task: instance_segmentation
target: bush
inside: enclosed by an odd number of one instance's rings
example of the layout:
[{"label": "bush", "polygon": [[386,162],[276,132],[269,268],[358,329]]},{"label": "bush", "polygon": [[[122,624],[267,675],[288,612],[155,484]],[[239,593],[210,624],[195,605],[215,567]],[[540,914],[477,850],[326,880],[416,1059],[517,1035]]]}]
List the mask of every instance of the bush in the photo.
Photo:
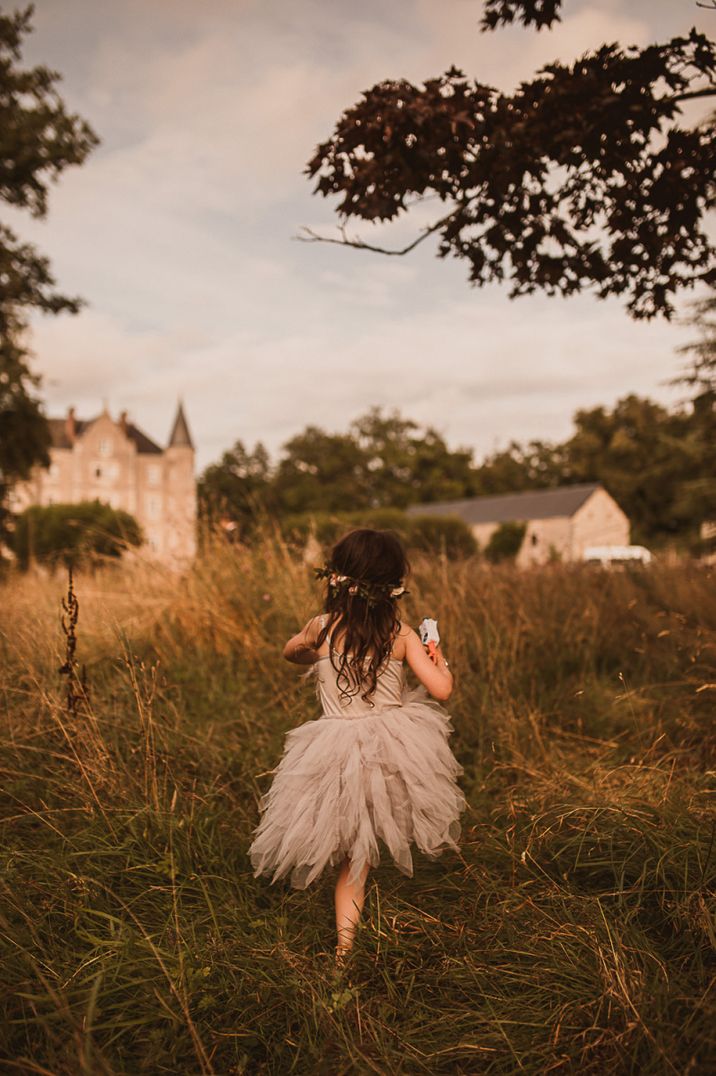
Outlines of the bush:
[{"label": "bush", "polygon": [[322,546],[328,547],[350,528],[362,526],[396,531],[408,550],[417,550],[433,555],[444,553],[452,559],[473,555],[477,552],[477,545],[470,529],[463,521],[455,517],[411,517],[399,509],[379,508],[336,513],[308,512],[285,517],[280,524],[285,539],[292,545],[303,547],[312,533]]},{"label": "bush", "polygon": [[423,516],[411,518],[411,544],[416,548],[431,554],[443,552],[451,559],[474,555],[478,552],[478,545],[469,526],[456,517]]},{"label": "bush", "polygon": [[139,546],[144,539],[140,525],[132,515],[95,500],[74,504],[32,505],[17,517],[10,539],[10,546],[21,568],[26,569],[31,559],[47,564],[72,563],[100,556],[118,557],[127,545]]},{"label": "bush", "polygon": [[500,524],[491,535],[484,551],[486,558],[494,563],[515,558],[520,550],[526,531],[526,522],[508,521]]}]

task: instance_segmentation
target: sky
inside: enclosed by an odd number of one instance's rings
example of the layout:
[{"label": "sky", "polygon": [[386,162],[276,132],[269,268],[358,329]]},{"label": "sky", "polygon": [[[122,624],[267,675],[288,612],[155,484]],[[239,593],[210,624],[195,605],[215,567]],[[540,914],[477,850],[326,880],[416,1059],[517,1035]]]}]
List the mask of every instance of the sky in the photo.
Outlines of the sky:
[{"label": "sky", "polygon": [[[516,440],[565,438],[577,408],[611,404],[630,391],[672,404],[684,393],[667,384],[684,363],[675,350],[694,335],[685,323],[690,296],[683,297],[677,321],[634,322],[617,299],[528,297],[509,301],[506,284],[471,288],[464,263],[437,259],[430,240],[404,259],[297,240],[302,226],[335,235],[333,202],[315,195],[303,170],[316,145],[329,136],[341,112],[381,78],[405,77],[419,83],[455,64],[471,76],[508,91],[552,59],[568,61],[606,41],[643,45],[697,27],[714,36],[716,13],[700,10],[693,0],[565,0],[563,23],[547,34],[518,27],[480,34],[481,0],[281,0],[124,0],[111,6],[90,0],[36,0],[34,31],[26,41],[23,60],[60,70],[63,99],[91,123],[102,142],[81,167],[67,170],[51,190],[49,214],[43,221],[5,208],[3,220],[48,255],[61,290],[87,301],[79,316],[34,317],[31,343],[48,415],[61,415],[72,404],[81,418],[126,409],[134,422],[161,444],[166,443],[179,396],[183,399],[201,470],[240,439],[248,448],[261,440],[275,459],[287,440],[310,424],[338,433],[374,405],[438,429],[452,448],[471,447],[477,459]],[[425,205],[416,219],[376,228],[351,226],[351,233],[398,247],[431,217]]]}]

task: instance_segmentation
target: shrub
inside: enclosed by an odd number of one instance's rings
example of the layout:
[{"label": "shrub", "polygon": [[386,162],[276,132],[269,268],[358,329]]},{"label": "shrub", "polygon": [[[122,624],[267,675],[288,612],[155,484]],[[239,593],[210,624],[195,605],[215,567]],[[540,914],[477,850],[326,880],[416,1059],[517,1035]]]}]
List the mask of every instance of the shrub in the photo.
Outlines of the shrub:
[{"label": "shrub", "polygon": [[50,565],[62,562],[66,564],[101,556],[118,557],[127,545],[139,546],[144,539],[141,528],[133,515],[95,500],[73,504],[33,505],[24,510],[17,518],[10,539],[10,546],[21,568],[26,569],[31,559]]},{"label": "shrub", "polygon": [[474,555],[478,552],[478,545],[470,528],[464,521],[456,517],[423,516],[411,518],[411,544],[416,548],[431,554],[443,552],[451,559]]},{"label": "shrub", "polygon": [[348,528],[364,526],[379,529],[391,529],[399,535],[408,550],[417,550],[433,555],[444,553],[452,559],[476,554],[477,545],[470,529],[463,521],[455,517],[411,517],[399,509],[377,508],[335,513],[308,512],[285,517],[280,524],[285,539],[293,546],[303,546],[312,533],[323,547],[330,547]]},{"label": "shrub", "polygon": [[526,522],[508,521],[500,524],[491,535],[484,551],[486,558],[494,563],[515,558],[520,550],[526,531]]}]

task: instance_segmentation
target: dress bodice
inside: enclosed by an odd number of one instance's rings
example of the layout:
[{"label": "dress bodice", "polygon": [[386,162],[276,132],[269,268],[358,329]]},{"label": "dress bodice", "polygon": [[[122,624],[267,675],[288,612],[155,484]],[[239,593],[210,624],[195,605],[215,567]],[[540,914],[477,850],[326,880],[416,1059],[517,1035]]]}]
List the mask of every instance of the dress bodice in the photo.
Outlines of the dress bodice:
[{"label": "dress bodice", "polygon": [[[351,693],[349,700],[343,697],[337,682],[338,674],[331,661],[331,655],[326,655],[316,661],[315,670],[317,681],[317,692],[324,714],[351,717],[374,714],[387,707],[402,705],[402,697],[405,678],[403,661],[390,657],[379,670],[377,674],[377,684],[375,692],[368,701],[361,698],[360,690],[354,695],[355,686],[351,685],[348,689]],[[340,659],[338,653],[333,649],[334,659],[338,665]]]}]

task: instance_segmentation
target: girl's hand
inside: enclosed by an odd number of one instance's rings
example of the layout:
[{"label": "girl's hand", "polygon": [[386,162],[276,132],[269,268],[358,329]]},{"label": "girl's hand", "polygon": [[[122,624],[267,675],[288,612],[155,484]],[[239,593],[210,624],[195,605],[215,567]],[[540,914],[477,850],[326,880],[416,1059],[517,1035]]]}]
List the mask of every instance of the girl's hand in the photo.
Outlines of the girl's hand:
[{"label": "girl's hand", "polygon": [[406,661],[416,676],[434,698],[445,702],[450,696],[453,689],[453,677],[438,643],[435,647],[434,657],[430,657],[418,634],[411,628],[405,627],[400,634],[405,639],[406,647]]},{"label": "girl's hand", "polygon": [[440,637],[436,619],[425,617],[419,626],[419,632],[421,641],[425,647],[428,655],[430,659],[434,664],[438,665],[438,656],[437,652],[440,642]]}]

